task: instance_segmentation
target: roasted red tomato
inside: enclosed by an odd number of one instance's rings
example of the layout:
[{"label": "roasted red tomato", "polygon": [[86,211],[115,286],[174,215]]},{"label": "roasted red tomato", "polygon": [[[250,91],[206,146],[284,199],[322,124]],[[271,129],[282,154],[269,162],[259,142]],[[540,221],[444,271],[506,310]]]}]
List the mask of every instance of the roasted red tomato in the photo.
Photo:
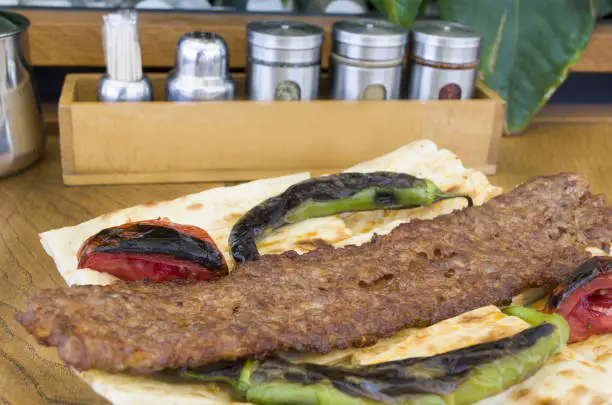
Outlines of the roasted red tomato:
[{"label": "roasted red tomato", "polygon": [[222,254],[207,232],[195,226],[175,224],[166,219],[159,219],[127,223],[120,226],[104,229],[86,240],[78,252],[79,263],[78,268],[86,268],[111,274],[125,281],[147,280],[153,282],[159,282],[178,279],[208,280],[228,274],[228,267]]},{"label": "roasted red tomato", "polygon": [[586,340],[590,335],[612,332],[612,257],[594,257],[580,265],[571,279],[557,287],[549,298],[547,305],[547,310],[557,312],[567,320],[571,328],[570,343]]}]

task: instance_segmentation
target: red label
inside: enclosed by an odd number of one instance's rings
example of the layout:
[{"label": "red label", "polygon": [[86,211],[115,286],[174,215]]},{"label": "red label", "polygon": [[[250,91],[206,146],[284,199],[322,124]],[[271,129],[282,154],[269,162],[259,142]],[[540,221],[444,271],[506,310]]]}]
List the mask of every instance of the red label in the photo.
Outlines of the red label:
[{"label": "red label", "polygon": [[441,100],[448,99],[460,99],[462,94],[462,90],[460,86],[454,83],[450,83],[442,87],[439,92],[439,97],[437,97]]}]

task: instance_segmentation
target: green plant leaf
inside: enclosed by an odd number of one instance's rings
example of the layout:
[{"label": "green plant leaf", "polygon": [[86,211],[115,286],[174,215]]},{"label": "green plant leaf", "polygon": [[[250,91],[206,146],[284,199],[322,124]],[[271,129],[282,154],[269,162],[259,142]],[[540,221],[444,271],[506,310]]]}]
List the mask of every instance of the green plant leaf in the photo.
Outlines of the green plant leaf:
[{"label": "green plant leaf", "polygon": [[432,1],[433,0],[422,0],[421,3],[420,7],[419,5],[419,10],[417,15],[424,15],[427,10]]},{"label": "green plant leaf", "polygon": [[390,22],[401,25],[406,28],[410,28],[419,12],[422,0],[371,0],[372,3]]},{"label": "green plant leaf", "polygon": [[607,15],[612,13],[612,0],[600,0],[600,3],[598,13],[598,17],[603,17]]},{"label": "green plant leaf", "polygon": [[[297,11],[301,12],[305,12],[308,8],[309,4],[309,0],[294,0],[294,6]],[[289,0],[282,0],[284,1],[283,4],[286,5],[286,2]]]},{"label": "green plant leaf", "polygon": [[442,19],[459,22],[472,27],[483,36],[480,66],[480,77],[507,102],[506,133],[517,133],[523,130],[534,116],[566,78],[569,70],[579,59],[592,34],[598,9],[598,0],[437,0]]}]

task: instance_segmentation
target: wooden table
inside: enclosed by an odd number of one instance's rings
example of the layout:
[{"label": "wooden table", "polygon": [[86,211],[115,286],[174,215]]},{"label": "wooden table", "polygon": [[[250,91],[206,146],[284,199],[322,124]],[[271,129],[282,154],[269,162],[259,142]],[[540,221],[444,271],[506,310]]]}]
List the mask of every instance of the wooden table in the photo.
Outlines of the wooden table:
[{"label": "wooden table", "polygon": [[[15,320],[15,314],[24,307],[28,295],[37,288],[63,285],[63,281],[50,258],[45,254],[38,240],[38,232],[79,223],[107,212],[145,202],[169,199],[200,190],[210,184],[87,187],[67,188],[61,183],[58,143],[57,137],[49,137],[46,157],[40,164],[20,175],[0,181],[0,404],[26,405],[49,404],[100,404],[107,403],[76,377],[58,360],[55,350],[36,345]],[[509,188],[536,175],[551,174],[562,171],[576,171],[590,176],[595,191],[612,195],[612,125],[536,125],[522,136],[503,139],[498,174],[490,179],[494,184]]]}]

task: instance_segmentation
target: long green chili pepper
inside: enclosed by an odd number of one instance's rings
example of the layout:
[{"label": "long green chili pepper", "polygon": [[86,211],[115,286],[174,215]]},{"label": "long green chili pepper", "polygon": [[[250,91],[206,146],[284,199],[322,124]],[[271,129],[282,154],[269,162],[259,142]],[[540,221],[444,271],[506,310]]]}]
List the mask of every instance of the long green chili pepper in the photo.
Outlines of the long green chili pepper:
[{"label": "long green chili pepper", "polygon": [[522,318],[533,326],[511,337],[469,347],[430,357],[408,359],[355,368],[322,366],[313,364],[294,364],[279,358],[240,361],[199,369],[180,372],[180,376],[207,381],[219,381],[230,382],[247,401],[261,405],[361,405],[382,404],[415,405],[469,405],[499,393],[520,382],[536,371],[554,354],[563,348],[569,335],[569,326],[561,316],[545,314],[532,309],[511,306],[503,312]]},{"label": "long green chili pepper", "polygon": [[290,187],[281,194],[270,198],[253,208],[237,221],[230,233],[229,243],[234,259],[239,262],[258,259],[259,255],[256,244],[257,240],[266,234],[281,227],[313,218],[328,216],[340,213],[384,209],[404,209],[430,205],[441,200],[460,197],[467,199],[469,207],[473,205],[471,197],[467,195],[442,192],[431,180],[418,178],[404,173],[382,172],[372,173],[345,173],[308,179]]}]

